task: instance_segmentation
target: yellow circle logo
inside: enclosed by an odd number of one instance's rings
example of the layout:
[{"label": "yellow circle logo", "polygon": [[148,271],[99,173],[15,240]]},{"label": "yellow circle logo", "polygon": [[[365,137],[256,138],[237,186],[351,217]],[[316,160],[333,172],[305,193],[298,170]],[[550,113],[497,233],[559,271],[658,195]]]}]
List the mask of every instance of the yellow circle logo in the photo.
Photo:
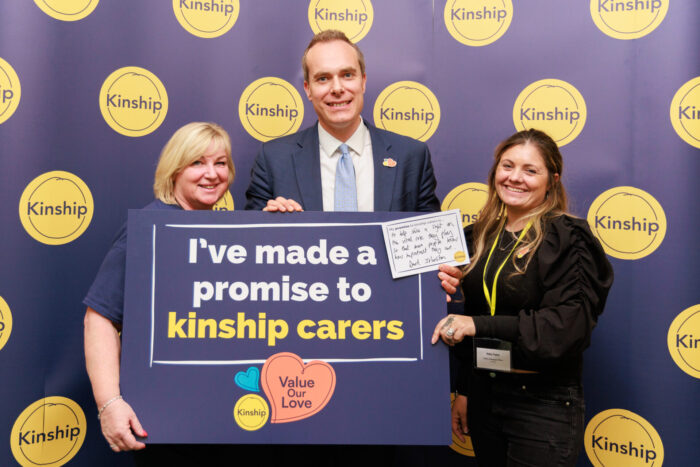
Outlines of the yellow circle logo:
[{"label": "yellow circle logo", "polygon": [[686,373],[696,378],[700,378],[700,304],[691,307],[680,313],[672,322],[668,332],[667,341],[670,354],[676,364]]},{"label": "yellow circle logo", "polygon": [[374,123],[377,127],[413,138],[422,141],[426,141],[435,133],[440,121],[440,107],[437,99],[430,89],[419,83],[412,81],[400,81],[387,86],[379,95],[374,105]]},{"label": "yellow circle logo", "polygon": [[591,463],[596,467],[639,466],[659,466],[663,465],[664,451],[662,442],[657,432],[651,424],[639,415],[623,409],[610,409],[599,413],[591,419],[586,428],[584,436],[585,449]]},{"label": "yellow circle logo", "polygon": [[670,107],[670,118],[674,129],[679,136],[687,143],[697,148],[700,148],[700,77],[696,77],[683,85],[675,94]]},{"label": "yellow circle logo", "polygon": [[475,222],[478,216],[486,202],[488,197],[488,186],[482,183],[465,183],[455,188],[448,193],[444,199],[441,206],[441,211],[446,211],[454,209],[460,209],[462,218],[462,226],[465,227]]},{"label": "yellow circle logo", "polygon": [[230,30],[236,22],[238,17],[240,8],[239,4],[239,0],[216,0],[204,1],[182,0],[173,0],[173,9],[176,17],[181,26],[190,33],[198,37],[207,38],[213,38],[221,36]]},{"label": "yellow circle logo", "polygon": [[513,8],[511,0],[447,0],[444,11],[444,20],[447,28],[452,37],[462,44],[470,46],[484,46],[494,42],[504,35],[509,27],[513,17]]},{"label": "yellow circle logo", "polygon": [[334,29],[343,31],[350,41],[355,43],[361,40],[368,33],[372,26],[374,14],[372,4],[370,0],[311,0],[309,4],[308,13],[309,24],[314,34],[330,29]]},{"label": "yellow circle logo", "polygon": [[147,70],[139,67],[125,67],[117,70],[108,76],[102,86],[99,96],[99,103],[102,116],[111,128],[122,135],[134,137],[143,136],[156,130],[164,120],[168,109],[168,98],[166,90],[162,83],[154,74]]},{"label": "yellow circle logo", "polygon": [[71,460],[80,449],[85,438],[86,426],[85,416],[80,406],[68,398],[57,396],[53,396],[36,401],[24,410],[15,421],[12,429],[10,442],[12,452],[18,463],[24,467],[36,466],[51,467],[61,466]]},{"label": "yellow circle logo", "polygon": [[227,190],[224,195],[215,204],[212,209],[216,211],[234,211],[234,202],[232,197],[229,191]]},{"label": "yellow circle logo", "polygon": [[303,102],[299,93],[289,82],[276,77],[264,77],[253,82],[243,91],[239,103],[239,117],[243,126],[250,135],[263,142],[296,132],[302,123],[304,112]]},{"label": "yellow circle logo", "polygon": [[243,429],[249,431],[254,431],[259,429],[265,425],[269,417],[269,407],[267,403],[261,396],[254,394],[247,394],[239,399],[235,405],[233,413],[236,423]]},{"label": "yellow circle logo", "polygon": [[19,79],[15,71],[9,63],[0,58],[0,125],[10,118],[18,107],[21,95],[21,88]]},{"label": "yellow circle logo", "polygon": [[592,231],[599,239],[606,253],[616,258],[630,260],[643,258],[655,251],[662,242],[665,236],[667,225],[665,213],[658,201],[645,191],[630,186],[623,186],[607,190],[596,198],[589,209],[587,219]]},{"label": "yellow circle logo", "polygon": [[[473,447],[472,442],[470,436],[465,435],[465,442],[463,442],[452,432],[452,443],[449,447],[456,452],[465,456],[473,457],[475,456]],[[451,405],[453,405],[455,397],[455,393],[451,393]]]},{"label": "yellow circle logo", "polygon": [[64,21],[76,21],[85,18],[97,7],[99,0],[34,0],[35,4],[46,14],[56,19]]},{"label": "yellow circle logo", "polygon": [[595,24],[602,32],[611,37],[624,40],[640,38],[648,34],[657,28],[666,16],[670,0],[636,0],[632,1],[606,0],[590,0],[590,13]]},{"label": "yellow circle logo", "polygon": [[587,113],[585,101],[583,97],[576,88],[567,82],[555,79],[545,79],[533,83],[526,87],[517,98],[513,110],[513,119],[516,130],[521,131],[533,128],[544,131],[561,147],[573,141],[580,133],[585,125]]},{"label": "yellow circle logo", "polygon": [[30,236],[39,242],[51,245],[59,245],[71,242],[80,236],[90,224],[94,210],[93,198],[87,185],[78,177],[70,173],[62,171],[52,171],[41,175],[30,182],[22,193],[19,205],[19,214],[22,225]]},{"label": "yellow circle logo", "polygon": [[5,346],[9,339],[12,329],[12,317],[9,306],[4,299],[0,296],[0,350]]}]

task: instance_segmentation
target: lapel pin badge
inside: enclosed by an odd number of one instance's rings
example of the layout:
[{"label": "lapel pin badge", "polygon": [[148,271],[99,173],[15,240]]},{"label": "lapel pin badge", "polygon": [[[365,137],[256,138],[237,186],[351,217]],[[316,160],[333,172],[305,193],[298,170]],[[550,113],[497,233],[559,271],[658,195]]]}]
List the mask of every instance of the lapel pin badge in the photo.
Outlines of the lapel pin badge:
[{"label": "lapel pin badge", "polygon": [[397,163],[394,159],[390,157],[387,157],[383,159],[383,161],[382,165],[388,167],[394,167],[398,164]]}]

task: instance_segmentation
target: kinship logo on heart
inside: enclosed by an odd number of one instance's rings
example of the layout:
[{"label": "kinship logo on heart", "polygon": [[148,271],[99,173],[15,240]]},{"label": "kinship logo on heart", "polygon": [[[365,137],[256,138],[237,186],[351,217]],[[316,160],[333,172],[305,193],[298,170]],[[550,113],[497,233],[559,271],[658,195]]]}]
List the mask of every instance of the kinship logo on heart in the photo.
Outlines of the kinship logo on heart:
[{"label": "kinship logo on heart", "polygon": [[284,423],[298,421],[309,417],[321,411],[329,402],[334,392],[336,381],[335,372],[331,365],[325,362],[315,360],[305,364],[300,357],[292,353],[283,352],[270,356],[263,366],[261,383],[271,405],[271,423]]}]

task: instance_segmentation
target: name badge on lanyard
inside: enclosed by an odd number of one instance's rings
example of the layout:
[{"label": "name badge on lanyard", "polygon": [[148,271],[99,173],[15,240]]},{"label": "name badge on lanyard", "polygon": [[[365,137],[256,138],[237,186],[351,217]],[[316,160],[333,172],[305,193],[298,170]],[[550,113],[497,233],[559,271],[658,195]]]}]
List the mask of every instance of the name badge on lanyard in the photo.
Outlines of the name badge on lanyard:
[{"label": "name badge on lanyard", "polygon": [[[504,340],[492,338],[473,338],[474,354],[474,368],[501,371],[506,372],[531,373],[531,371],[523,370],[516,370],[512,368],[512,343]],[[493,282],[490,292],[486,282],[486,272],[493,253],[499,241],[501,233],[497,235],[491,248],[485,264],[482,281],[484,294],[486,300],[490,308],[490,313],[493,317],[496,312],[496,304],[497,282],[501,271],[508,260],[532,225],[532,221],[529,221],[523,230],[507,256],[498,268],[494,276]]]},{"label": "name badge on lanyard", "polygon": [[511,342],[499,339],[487,338],[473,338],[474,354],[474,366],[478,369],[493,370],[507,372],[512,372],[512,367],[511,356],[512,344]]}]

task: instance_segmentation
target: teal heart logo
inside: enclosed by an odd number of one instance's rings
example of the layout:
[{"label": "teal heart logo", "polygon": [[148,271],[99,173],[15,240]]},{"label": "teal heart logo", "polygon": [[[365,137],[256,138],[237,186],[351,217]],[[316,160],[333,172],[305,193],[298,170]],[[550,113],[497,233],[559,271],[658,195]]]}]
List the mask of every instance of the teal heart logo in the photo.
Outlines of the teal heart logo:
[{"label": "teal heart logo", "polygon": [[237,386],[243,389],[256,392],[260,392],[259,382],[260,376],[260,370],[256,367],[249,367],[245,372],[239,371],[235,376],[234,380]]}]

